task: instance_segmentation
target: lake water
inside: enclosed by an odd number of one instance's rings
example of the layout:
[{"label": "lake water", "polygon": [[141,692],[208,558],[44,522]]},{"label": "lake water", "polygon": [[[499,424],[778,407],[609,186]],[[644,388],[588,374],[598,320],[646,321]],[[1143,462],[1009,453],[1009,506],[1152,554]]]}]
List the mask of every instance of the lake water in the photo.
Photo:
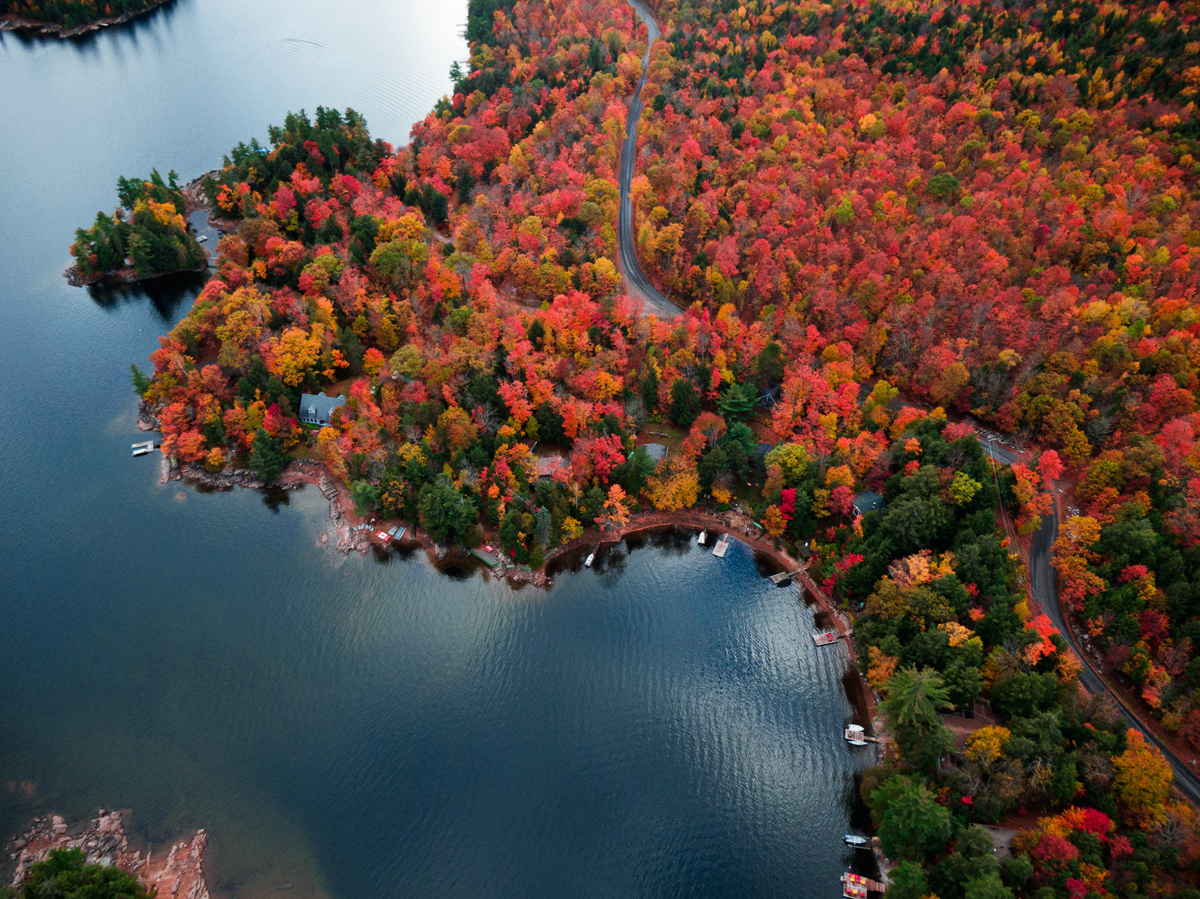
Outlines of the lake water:
[{"label": "lake water", "polygon": [[773,589],[740,543],[719,561],[678,533],[645,538],[602,555],[597,569],[557,574],[553,589],[513,591],[472,569],[439,571],[421,555],[341,556],[319,545],[328,507],[313,489],[283,497],[159,486],[156,459],[131,459],[136,410],[127,372],[185,312],[200,283],[188,277],[125,292],[72,289],[61,276],[74,230],[115,205],[116,177],[175,169],[185,181],[214,166],[236,141],[260,137],[290,109],[355,106],[376,135],[397,143],[449,87],[450,62],[464,58],[465,3],[177,0],[136,23],[69,42],[0,35],[0,105],[6,118],[0,166],[0,301],[6,333],[0,348],[0,647],[0,836],[13,833],[47,810],[82,819],[99,807],[132,807],[134,837],[155,844],[201,826],[210,832],[209,881],[219,895],[309,897],[828,896],[850,856],[840,842],[853,808],[854,775],[870,758],[843,745],[839,729],[854,713],[842,687],[843,651],[812,646],[813,617],[792,588]]}]

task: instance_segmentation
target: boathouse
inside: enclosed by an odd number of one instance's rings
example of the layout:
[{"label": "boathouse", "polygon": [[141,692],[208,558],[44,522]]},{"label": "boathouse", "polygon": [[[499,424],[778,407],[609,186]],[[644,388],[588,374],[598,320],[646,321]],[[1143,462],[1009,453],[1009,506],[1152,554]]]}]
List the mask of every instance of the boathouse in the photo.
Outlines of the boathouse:
[{"label": "boathouse", "polygon": [[304,424],[324,426],[329,424],[334,409],[345,404],[345,397],[341,395],[334,397],[327,397],[323,393],[318,395],[302,394],[299,417]]}]

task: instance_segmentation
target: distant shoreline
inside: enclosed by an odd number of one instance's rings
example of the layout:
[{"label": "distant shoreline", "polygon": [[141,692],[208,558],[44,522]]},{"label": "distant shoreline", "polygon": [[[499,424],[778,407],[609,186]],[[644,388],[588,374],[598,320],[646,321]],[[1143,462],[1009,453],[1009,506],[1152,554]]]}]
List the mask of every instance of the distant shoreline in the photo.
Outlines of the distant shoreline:
[{"label": "distant shoreline", "polygon": [[40,35],[63,38],[75,37],[104,28],[127,23],[133,19],[152,12],[172,0],[158,0],[152,5],[142,10],[115,17],[101,18],[87,24],[68,29],[59,24],[9,15],[0,16],[0,31],[23,32],[34,32]]}]

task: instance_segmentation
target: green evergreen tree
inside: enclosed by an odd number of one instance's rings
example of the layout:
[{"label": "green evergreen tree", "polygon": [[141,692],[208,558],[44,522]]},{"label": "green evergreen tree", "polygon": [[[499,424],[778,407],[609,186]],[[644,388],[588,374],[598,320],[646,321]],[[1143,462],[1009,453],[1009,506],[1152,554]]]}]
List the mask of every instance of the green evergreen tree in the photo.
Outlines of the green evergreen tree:
[{"label": "green evergreen tree", "polygon": [[477,506],[474,501],[460,493],[447,476],[441,475],[433,482],[425,485],[420,491],[418,505],[421,522],[435,542],[442,543],[460,540],[477,517]]},{"label": "green evergreen tree", "polygon": [[701,410],[700,399],[690,381],[684,378],[679,378],[673,383],[671,391],[671,402],[668,414],[671,420],[682,427],[689,427],[695,422]]},{"label": "green evergreen tree", "polygon": [[262,480],[268,482],[275,480],[287,465],[290,459],[283,451],[279,440],[270,436],[264,428],[259,428],[255,433],[252,443],[252,448],[249,463],[252,471]]},{"label": "green evergreen tree", "polygon": [[889,728],[905,761],[919,770],[933,770],[940,758],[953,745],[950,732],[941,721],[939,710],[950,707],[948,691],[940,674],[930,667],[918,669],[911,667],[898,670],[887,682],[888,696],[883,705]]}]

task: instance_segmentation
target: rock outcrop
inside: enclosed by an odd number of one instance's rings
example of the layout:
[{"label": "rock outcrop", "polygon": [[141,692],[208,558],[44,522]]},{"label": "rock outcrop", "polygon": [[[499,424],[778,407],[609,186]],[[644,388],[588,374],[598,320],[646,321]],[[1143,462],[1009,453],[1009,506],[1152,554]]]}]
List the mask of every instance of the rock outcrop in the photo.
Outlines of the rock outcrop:
[{"label": "rock outcrop", "polygon": [[197,831],[191,840],[174,843],[162,860],[153,860],[153,853],[142,856],[140,851],[131,851],[124,828],[124,812],[102,810],[83,832],[72,833],[62,817],[55,815],[35,819],[30,830],[10,845],[10,857],[17,865],[11,886],[19,888],[33,865],[46,859],[52,849],[80,849],[86,853],[88,864],[97,864],[103,867],[116,866],[135,876],[148,891],[156,891],[160,899],[210,899],[202,868],[203,855],[207,844],[207,835],[203,829]]}]

